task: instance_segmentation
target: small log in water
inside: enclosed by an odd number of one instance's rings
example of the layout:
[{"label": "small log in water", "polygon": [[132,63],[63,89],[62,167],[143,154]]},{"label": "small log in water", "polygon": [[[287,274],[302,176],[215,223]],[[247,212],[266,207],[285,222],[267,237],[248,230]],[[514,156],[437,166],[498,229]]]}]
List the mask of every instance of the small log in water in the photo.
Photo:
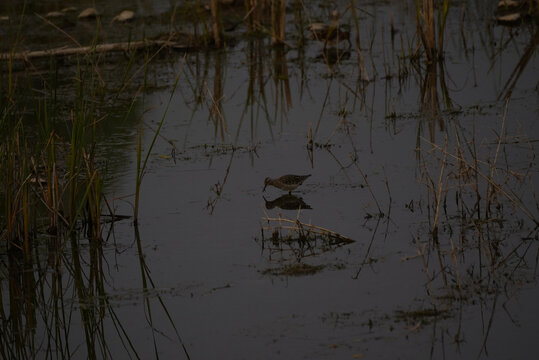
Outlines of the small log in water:
[{"label": "small log in water", "polygon": [[71,47],[63,47],[45,50],[27,51],[23,51],[12,53],[0,53],[0,60],[7,60],[11,59],[26,60],[34,58],[53,56],[66,56],[80,54],[98,53],[118,51],[129,51],[152,47],[160,47],[184,50],[189,49],[192,45],[169,40],[141,40],[141,41],[101,44],[93,46]]}]

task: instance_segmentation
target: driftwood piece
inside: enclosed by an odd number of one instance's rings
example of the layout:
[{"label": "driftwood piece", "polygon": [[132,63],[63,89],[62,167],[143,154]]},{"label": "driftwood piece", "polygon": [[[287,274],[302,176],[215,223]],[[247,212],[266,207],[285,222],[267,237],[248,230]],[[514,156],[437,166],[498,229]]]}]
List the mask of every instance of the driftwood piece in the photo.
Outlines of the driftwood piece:
[{"label": "driftwood piece", "polygon": [[66,56],[80,54],[98,53],[118,51],[129,51],[152,47],[160,47],[184,50],[190,49],[191,45],[169,40],[141,40],[141,41],[101,44],[93,46],[67,47],[66,46],[47,50],[25,51],[10,53],[0,53],[0,60],[7,60],[11,59],[26,60],[33,58],[56,56]]}]

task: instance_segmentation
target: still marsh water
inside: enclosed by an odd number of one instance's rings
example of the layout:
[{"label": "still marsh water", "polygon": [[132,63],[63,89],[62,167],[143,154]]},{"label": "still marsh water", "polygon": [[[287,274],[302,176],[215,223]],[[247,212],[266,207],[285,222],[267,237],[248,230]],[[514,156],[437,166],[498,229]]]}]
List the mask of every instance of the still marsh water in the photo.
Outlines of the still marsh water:
[{"label": "still marsh water", "polygon": [[[537,25],[531,21],[512,28],[495,24],[495,2],[452,2],[445,27],[444,60],[428,67],[418,44],[414,2],[357,2],[360,48],[357,52],[354,26],[351,48],[344,42],[324,53],[322,44],[310,38],[305,28],[310,23],[330,19],[333,9],[339,9],[342,23],[354,24],[349,1],[289,2],[286,17],[286,47],[274,46],[268,34],[249,34],[243,22],[226,34],[224,49],[206,49],[193,43],[189,52],[169,50],[111,53],[99,55],[87,64],[84,56],[37,58],[13,63],[13,77],[32,88],[20,93],[26,134],[39,133],[35,98],[54,99],[58,143],[69,144],[70,111],[77,106],[76,83],[80,69],[95,74],[95,93],[88,89],[89,111],[95,114],[95,165],[102,170],[106,203],[103,213],[127,216],[114,222],[102,220],[101,241],[88,236],[83,226],[61,241],[42,226],[45,221],[36,214],[31,256],[25,257],[6,251],[4,230],[0,255],[1,326],[0,353],[3,358],[324,359],[529,358],[537,354],[536,337],[539,332],[538,241],[538,166],[535,149],[539,136],[538,97]],[[36,15],[67,8],[67,2],[29,2],[20,28],[21,7],[2,5],[2,39],[12,39],[21,32],[16,51],[74,46],[67,33],[83,45],[137,40],[174,30],[191,34],[204,28],[171,2],[90,2],[68,12],[59,30]],[[276,188],[263,189],[264,179],[290,173],[313,175],[290,196]],[[142,181],[137,225],[133,220],[139,144],[146,152],[164,118]],[[77,21],[76,14],[89,5],[101,10],[101,29],[94,20]],[[222,9],[228,21],[244,18],[243,1]],[[122,9],[134,9],[137,18],[127,24],[110,21]],[[2,65],[2,94],[8,93],[8,64]],[[1,51],[9,51],[14,43],[2,40]],[[505,87],[516,75],[515,87]],[[2,226],[7,222],[3,207]]]}]

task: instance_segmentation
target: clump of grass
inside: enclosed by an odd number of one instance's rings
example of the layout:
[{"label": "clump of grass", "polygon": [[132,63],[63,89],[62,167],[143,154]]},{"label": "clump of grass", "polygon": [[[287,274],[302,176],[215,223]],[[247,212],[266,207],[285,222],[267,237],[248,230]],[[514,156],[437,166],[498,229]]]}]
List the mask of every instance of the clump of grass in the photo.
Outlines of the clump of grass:
[{"label": "clump of grass", "polygon": [[448,309],[426,308],[411,310],[407,311],[403,310],[399,310],[395,311],[395,317],[397,321],[401,321],[415,323],[419,321],[426,323],[440,319],[443,319],[451,317],[451,315]]},{"label": "clump of grass", "polygon": [[[96,161],[96,128],[98,123],[96,103],[103,93],[103,82],[96,70],[98,58],[91,55],[77,59],[73,96],[62,100],[69,105],[69,110],[62,110],[57,95],[57,65],[53,58],[50,62],[49,77],[40,78],[41,87],[37,89],[32,74],[19,71],[16,75],[12,70],[16,59],[12,58],[0,65],[8,67],[7,76],[1,80],[6,86],[0,87],[2,111],[0,120],[2,127],[0,146],[0,170],[2,174],[3,186],[0,196],[4,211],[0,219],[0,224],[7,230],[0,234],[0,242],[9,249],[20,249],[26,254],[30,253],[32,240],[44,232],[55,235],[68,235],[85,228],[90,239],[100,239],[103,195],[103,173]],[[16,42],[11,53],[15,54]]]}]

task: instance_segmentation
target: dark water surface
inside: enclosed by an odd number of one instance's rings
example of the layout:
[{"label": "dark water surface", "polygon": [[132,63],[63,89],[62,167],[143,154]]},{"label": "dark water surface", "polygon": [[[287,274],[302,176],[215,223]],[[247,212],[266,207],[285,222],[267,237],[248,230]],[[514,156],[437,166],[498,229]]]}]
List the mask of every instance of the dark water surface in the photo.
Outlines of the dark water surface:
[{"label": "dark water surface", "polygon": [[[325,63],[320,44],[307,38],[305,47],[298,47],[292,7],[286,18],[291,49],[273,48],[268,37],[245,37],[243,24],[229,34],[235,42],[224,50],[168,53],[148,67],[149,90],[137,100],[133,115],[123,118],[141,80],[138,76],[117,101],[105,101],[99,147],[101,163],[108,168],[106,195],[118,214],[131,215],[135,185],[137,126],[144,123],[143,142],[147,147],[171,97],[169,108],[143,180],[138,227],[129,219],[105,227],[101,267],[106,296],[82,297],[68,264],[58,271],[48,267],[46,241],[36,249],[33,277],[39,292],[33,329],[29,331],[39,359],[69,345],[70,358],[91,358],[92,347],[99,358],[146,358],[237,359],[305,359],[530,358],[536,356],[539,325],[537,274],[538,256],[538,167],[535,149],[539,137],[537,55],[531,56],[507,101],[503,88],[538,30],[534,23],[515,28],[500,27],[493,22],[494,3],[456,2],[452,5],[445,30],[445,61],[429,74],[422,57],[412,62],[408,56],[417,45],[414,3],[359,2],[361,51],[370,82],[359,79],[355,45],[334,64]],[[103,13],[104,40],[161,32],[173,2],[125,2],[95,4]],[[287,192],[271,187],[262,192],[264,179],[289,173],[313,175],[292,194],[303,201],[303,209],[265,208]],[[354,240],[350,243],[322,236],[315,240],[298,240],[298,233],[281,227],[282,238],[289,234],[298,241],[271,241],[272,231],[280,225],[266,219],[281,217],[314,225]],[[306,3],[303,13],[314,21],[328,17],[334,8],[340,8],[343,22],[353,23],[347,1]],[[1,288],[4,325],[8,322],[13,300],[8,255],[2,255]],[[101,70],[113,89],[126,60],[110,54]],[[78,250],[82,261],[83,282],[91,283],[93,259],[89,242],[81,238]],[[26,21],[47,28],[34,14],[57,10],[56,2],[30,2]],[[134,23],[110,25],[112,16],[126,7],[138,12]],[[53,276],[63,276],[63,303],[54,303]],[[72,244],[59,249],[66,264],[73,261]],[[285,271],[298,264],[312,270],[307,274]],[[62,78],[73,73],[68,59],[58,75]],[[24,29],[29,47],[37,34],[31,29]],[[63,309],[65,316],[55,323],[52,309]],[[222,119],[211,114],[213,104],[219,103]],[[68,80],[58,91],[69,98]],[[0,9],[11,16],[15,10],[4,4]],[[175,92],[172,85],[179,70],[181,78]],[[83,25],[75,21],[66,33]],[[177,25],[189,30],[187,19]],[[390,17],[396,30],[392,41]],[[50,39],[51,47],[64,44]]]}]

